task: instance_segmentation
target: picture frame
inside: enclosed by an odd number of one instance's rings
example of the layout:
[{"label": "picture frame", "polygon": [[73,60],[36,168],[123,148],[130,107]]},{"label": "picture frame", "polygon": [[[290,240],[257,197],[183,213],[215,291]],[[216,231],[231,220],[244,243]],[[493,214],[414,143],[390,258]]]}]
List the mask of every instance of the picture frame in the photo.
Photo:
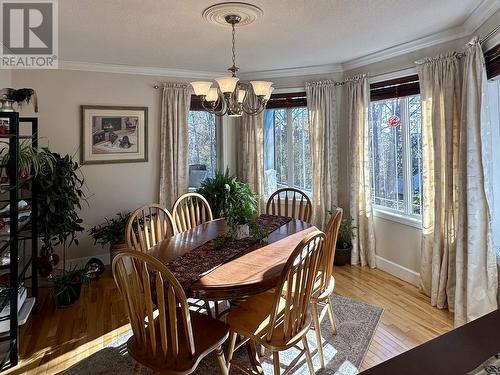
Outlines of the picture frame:
[{"label": "picture frame", "polygon": [[81,165],[88,164],[126,163],[139,162],[148,162],[148,107],[120,106],[81,105],[81,157],[80,161]]}]

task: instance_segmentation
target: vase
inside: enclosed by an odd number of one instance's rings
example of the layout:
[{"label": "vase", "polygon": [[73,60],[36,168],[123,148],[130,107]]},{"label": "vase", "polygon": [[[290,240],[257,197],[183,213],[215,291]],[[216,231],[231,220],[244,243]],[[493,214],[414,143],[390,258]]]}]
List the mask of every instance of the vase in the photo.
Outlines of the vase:
[{"label": "vase", "polygon": [[15,111],[12,105],[14,102],[14,100],[8,99],[0,99],[0,112],[13,112]]},{"label": "vase", "polygon": [[248,224],[244,224],[242,225],[238,225],[236,228],[236,230],[234,236],[236,240],[238,240],[249,237],[250,233]]},{"label": "vase", "polygon": [[115,257],[117,255],[127,249],[128,247],[127,243],[124,241],[116,243],[110,245],[110,264],[112,264]]}]

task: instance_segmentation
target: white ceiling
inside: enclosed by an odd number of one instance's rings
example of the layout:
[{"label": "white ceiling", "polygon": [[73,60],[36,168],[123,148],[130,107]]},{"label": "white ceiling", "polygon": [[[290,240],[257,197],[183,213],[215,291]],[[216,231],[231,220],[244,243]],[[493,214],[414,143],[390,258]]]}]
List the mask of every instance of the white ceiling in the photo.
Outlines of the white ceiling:
[{"label": "white ceiling", "polygon": [[[253,24],[237,29],[237,64],[243,72],[259,71],[331,64],[343,62],[461,25],[482,1],[473,0],[252,0],[248,2],[261,7],[265,15]],[[63,0],[59,2],[60,60],[203,71],[224,71],[230,64],[230,29],[207,23],[200,15],[205,8],[221,1],[215,0]]]}]

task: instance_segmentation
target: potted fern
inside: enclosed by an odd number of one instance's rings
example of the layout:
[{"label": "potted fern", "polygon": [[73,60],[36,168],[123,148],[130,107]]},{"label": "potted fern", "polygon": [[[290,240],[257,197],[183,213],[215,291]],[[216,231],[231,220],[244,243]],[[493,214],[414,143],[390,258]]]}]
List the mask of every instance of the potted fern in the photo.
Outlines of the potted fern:
[{"label": "potted fern", "polygon": [[109,219],[104,217],[104,222],[91,228],[89,232],[94,240],[94,244],[99,244],[103,246],[110,244],[110,256],[111,262],[118,253],[127,247],[125,240],[125,229],[131,212],[126,212],[124,213],[118,213],[113,217]]},{"label": "potted fern", "polygon": [[247,184],[230,175],[227,169],[225,173],[217,172],[214,178],[204,180],[197,192],[206,198],[210,205],[215,218],[226,218],[230,231],[231,236],[236,239],[239,239],[250,236],[255,227],[254,223],[257,210],[258,197],[250,188]]},{"label": "potted fern", "polygon": [[353,225],[354,221],[351,217],[347,217],[342,220],[340,225],[338,234],[337,238],[335,255],[334,260],[334,264],[337,266],[342,266],[346,264],[350,264],[351,259],[352,245],[352,241],[355,235],[355,231],[353,231],[357,228]]}]

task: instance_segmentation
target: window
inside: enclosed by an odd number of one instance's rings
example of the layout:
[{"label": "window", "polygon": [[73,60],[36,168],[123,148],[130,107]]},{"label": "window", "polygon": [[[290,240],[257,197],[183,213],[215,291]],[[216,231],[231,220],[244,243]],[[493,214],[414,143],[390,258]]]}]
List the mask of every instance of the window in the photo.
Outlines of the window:
[{"label": "window", "polygon": [[372,101],[370,106],[372,166],[372,190],[373,202],[376,207],[383,210],[416,218],[421,217],[421,179],[422,175],[421,130],[421,102],[420,95],[412,95],[410,96],[393,98],[384,100]]},{"label": "window", "polygon": [[266,110],[264,124],[264,159],[265,181],[265,195],[268,196],[278,189],[285,187],[295,187],[311,194],[312,188],[311,157],[311,153],[309,141],[308,114],[307,107],[295,107],[291,108],[279,108]]},{"label": "window", "polygon": [[500,76],[498,79],[489,81],[488,86],[489,107],[490,113],[490,119],[492,126],[491,142],[492,146],[491,164],[491,169],[493,173],[491,177],[493,187],[492,191],[493,201],[491,206],[492,216],[491,224],[492,228],[492,242],[498,256],[500,256],[500,148],[496,145],[500,145]]},{"label": "window", "polygon": [[217,137],[216,120],[215,115],[204,111],[195,110],[189,112],[188,127],[188,138],[189,186],[196,189],[204,179],[214,177],[217,167]]}]

